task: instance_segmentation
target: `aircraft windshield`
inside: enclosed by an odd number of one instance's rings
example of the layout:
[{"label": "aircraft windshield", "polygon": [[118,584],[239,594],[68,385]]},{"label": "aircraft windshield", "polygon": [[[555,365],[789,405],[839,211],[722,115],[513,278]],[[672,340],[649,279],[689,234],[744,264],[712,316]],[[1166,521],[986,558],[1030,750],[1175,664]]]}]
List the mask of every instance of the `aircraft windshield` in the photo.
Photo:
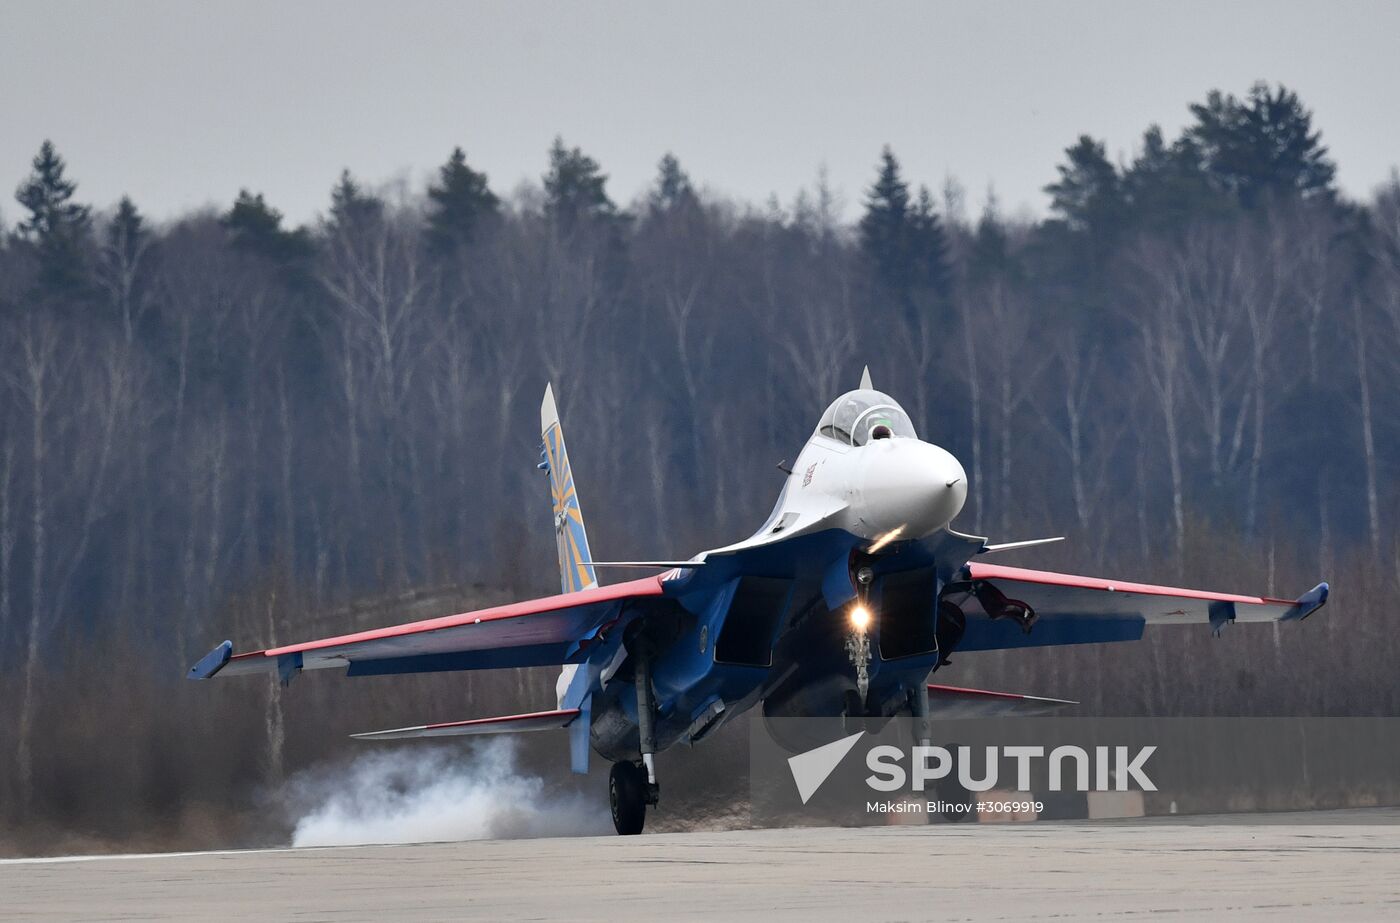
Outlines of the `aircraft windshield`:
[{"label": "aircraft windshield", "polygon": [[819,434],[848,445],[862,446],[873,440],[893,437],[918,438],[908,416],[891,397],[875,390],[857,390],[845,394],[828,407],[822,417],[818,427]]}]

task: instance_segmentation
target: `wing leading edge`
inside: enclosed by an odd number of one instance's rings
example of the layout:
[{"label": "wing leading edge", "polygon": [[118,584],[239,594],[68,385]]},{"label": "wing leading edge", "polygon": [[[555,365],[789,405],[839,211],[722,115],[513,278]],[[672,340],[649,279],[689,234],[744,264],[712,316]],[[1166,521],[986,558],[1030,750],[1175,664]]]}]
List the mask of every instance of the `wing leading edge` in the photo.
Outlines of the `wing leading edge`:
[{"label": "wing leading edge", "polygon": [[631,600],[663,595],[661,575],[470,612],[234,655],[231,642],[225,641],[189,669],[187,677],[206,680],[217,675],[278,672],[286,682],[297,670],[347,667],[350,675],[556,665],[572,661],[599,633],[622,615],[624,605]]}]

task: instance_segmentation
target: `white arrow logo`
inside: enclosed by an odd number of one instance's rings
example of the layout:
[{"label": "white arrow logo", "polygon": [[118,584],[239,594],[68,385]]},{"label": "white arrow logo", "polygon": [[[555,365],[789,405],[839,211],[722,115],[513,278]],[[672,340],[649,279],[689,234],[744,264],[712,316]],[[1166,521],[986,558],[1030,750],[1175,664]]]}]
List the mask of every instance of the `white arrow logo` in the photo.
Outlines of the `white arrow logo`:
[{"label": "white arrow logo", "polygon": [[802,802],[804,806],[831,774],[854,746],[856,742],[866,732],[862,731],[847,737],[813,749],[789,758],[788,763]]}]

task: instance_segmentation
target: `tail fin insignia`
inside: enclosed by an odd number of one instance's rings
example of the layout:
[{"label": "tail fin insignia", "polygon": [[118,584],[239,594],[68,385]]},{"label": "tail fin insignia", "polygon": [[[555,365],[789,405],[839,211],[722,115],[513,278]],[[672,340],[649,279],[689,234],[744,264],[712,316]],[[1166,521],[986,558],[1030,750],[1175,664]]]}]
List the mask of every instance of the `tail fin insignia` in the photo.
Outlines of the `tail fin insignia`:
[{"label": "tail fin insignia", "polygon": [[573,592],[597,585],[583,519],[551,387],[547,387],[541,410],[545,461],[543,465],[550,477],[553,519],[563,592]]}]

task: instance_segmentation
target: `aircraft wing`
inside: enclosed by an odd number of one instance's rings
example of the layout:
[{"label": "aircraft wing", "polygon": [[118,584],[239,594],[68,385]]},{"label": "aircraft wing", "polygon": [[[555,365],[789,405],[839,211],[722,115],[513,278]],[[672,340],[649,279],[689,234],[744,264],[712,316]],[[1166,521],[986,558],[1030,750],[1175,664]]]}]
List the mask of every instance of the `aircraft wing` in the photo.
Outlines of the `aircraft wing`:
[{"label": "aircraft wing", "polygon": [[491,608],[235,655],[231,642],[225,641],[194,665],[187,674],[191,680],[258,672],[279,673],[285,683],[299,670],[346,667],[349,675],[360,675],[556,665],[580,661],[589,643],[624,617],[627,602],[662,595],[662,576],[653,577]]},{"label": "aircraft wing", "polygon": [[1031,695],[974,689],[938,684],[927,684],[930,706],[930,715],[939,718],[958,718],[1044,715],[1059,709],[1080,704],[1073,701]]},{"label": "aircraft wing", "polygon": [[1218,631],[1226,622],[1262,622],[1302,620],[1322,606],[1327,599],[1328,587],[1325,582],[1294,600],[1170,587],[1033,570],[974,562],[967,565],[961,581],[944,597],[964,612],[967,627],[956,649],[966,651],[1131,640],[1139,639],[1146,624],[1206,624]]}]

